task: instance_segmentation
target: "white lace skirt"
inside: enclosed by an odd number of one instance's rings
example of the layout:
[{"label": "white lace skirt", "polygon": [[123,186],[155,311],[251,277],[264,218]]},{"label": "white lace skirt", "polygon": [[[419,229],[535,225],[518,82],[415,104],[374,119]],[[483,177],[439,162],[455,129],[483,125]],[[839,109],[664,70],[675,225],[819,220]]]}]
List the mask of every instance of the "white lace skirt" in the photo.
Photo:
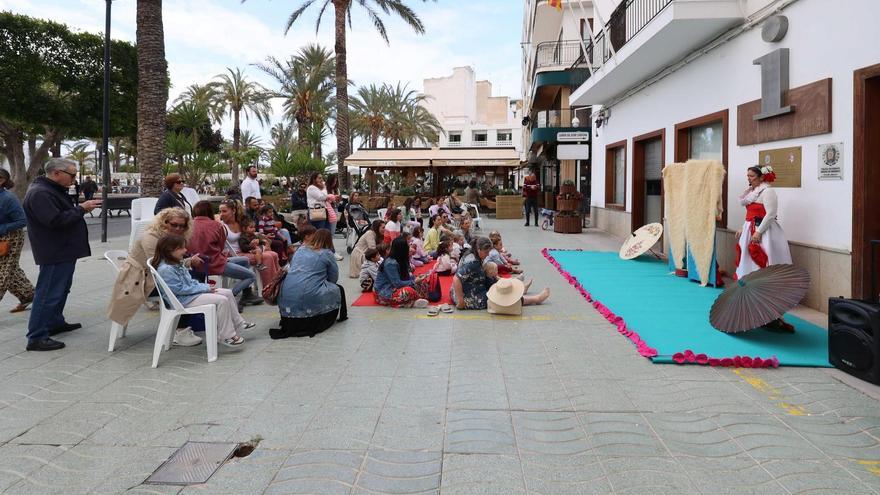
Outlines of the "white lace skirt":
[{"label": "white lace skirt", "polygon": [[[762,235],[761,245],[768,258],[768,265],[781,264],[791,264],[792,262],[790,251],[787,239],[781,227],[776,220],[767,219],[763,220],[772,223]],[[760,269],[760,268],[751,257],[748,250],[748,246],[751,238],[750,229],[750,222],[746,221],[743,226],[742,235],[738,241],[741,251],[740,259],[736,271],[737,278],[741,278],[746,275]]]}]

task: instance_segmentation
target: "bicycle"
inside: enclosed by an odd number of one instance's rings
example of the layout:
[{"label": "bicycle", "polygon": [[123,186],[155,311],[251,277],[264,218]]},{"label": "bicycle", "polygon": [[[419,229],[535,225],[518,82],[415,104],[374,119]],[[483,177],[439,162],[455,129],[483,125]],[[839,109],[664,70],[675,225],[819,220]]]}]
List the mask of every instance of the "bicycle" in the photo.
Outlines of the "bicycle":
[{"label": "bicycle", "polygon": [[543,208],[541,210],[541,215],[544,219],[541,225],[542,230],[547,230],[553,226],[555,211]]}]

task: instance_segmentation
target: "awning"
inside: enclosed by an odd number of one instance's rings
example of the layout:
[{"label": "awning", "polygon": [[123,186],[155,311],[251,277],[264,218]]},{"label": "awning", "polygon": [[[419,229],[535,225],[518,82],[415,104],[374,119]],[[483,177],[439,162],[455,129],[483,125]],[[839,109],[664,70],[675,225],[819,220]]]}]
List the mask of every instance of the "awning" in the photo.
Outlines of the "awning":
[{"label": "awning", "polygon": [[519,155],[514,148],[415,148],[411,149],[359,149],[345,160],[346,165],[351,166],[369,168],[387,169],[417,167],[425,168],[430,167],[511,167],[520,165]]}]

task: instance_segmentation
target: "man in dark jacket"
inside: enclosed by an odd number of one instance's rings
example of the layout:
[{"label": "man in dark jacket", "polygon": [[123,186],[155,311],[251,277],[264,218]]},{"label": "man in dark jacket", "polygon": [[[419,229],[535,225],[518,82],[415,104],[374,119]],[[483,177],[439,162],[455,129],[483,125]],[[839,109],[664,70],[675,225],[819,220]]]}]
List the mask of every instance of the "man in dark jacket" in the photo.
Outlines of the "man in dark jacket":
[{"label": "man in dark jacket", "polygon": [[81,328],[79,323],[67,323],[62,315],[72,282],[76,261],[91,254],[88,239],[88,230],[82,215],[101,205],[101,200],[89,200],[74,206],[66,193],[76,178],[77,164],[69,159],[53,158],[45,166],[45,176],[36,178],[25,195],[23,204],[28,224],[28,235],[35,262],[40,267],[27,334],[27,351],[49,351],[64,348],[64,343],[51,339],[50,336]]}]

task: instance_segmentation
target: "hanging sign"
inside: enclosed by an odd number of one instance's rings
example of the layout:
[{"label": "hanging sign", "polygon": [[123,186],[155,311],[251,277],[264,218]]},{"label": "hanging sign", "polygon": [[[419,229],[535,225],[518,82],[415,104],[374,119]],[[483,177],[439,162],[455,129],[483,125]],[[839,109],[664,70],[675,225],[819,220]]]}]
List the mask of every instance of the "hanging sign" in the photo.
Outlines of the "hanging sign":
[{"label": "hanging sign", "polygon": [[590,133],[586,131],[575,131],[573,132],[558,132],[556,138],[557,142],[568,142],[589,141],[590,137]]},{"label": "hanging sign", "polygon": [[843,180],[843,143],[837,143],[821,144],[818,148],[819,152],[818,161],[818,180]]}]

